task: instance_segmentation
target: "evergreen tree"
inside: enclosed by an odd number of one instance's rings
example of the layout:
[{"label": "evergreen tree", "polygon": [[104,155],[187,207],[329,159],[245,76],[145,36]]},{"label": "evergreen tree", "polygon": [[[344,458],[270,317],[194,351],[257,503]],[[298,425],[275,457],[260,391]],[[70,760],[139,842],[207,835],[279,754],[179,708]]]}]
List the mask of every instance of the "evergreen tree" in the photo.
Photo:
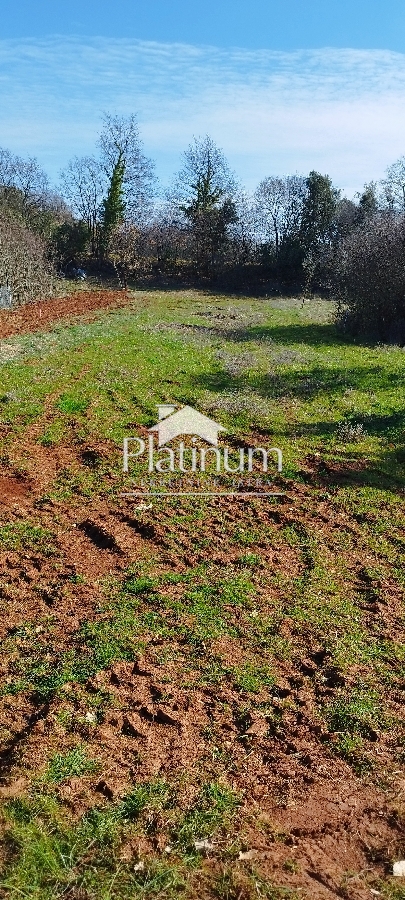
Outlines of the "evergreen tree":
[{"label": "evergreen tree", "polygon": [[329,244],[333,236],[333,230],[339,197],[339,191],[333,187],[330,177],[311,171],[306,180],[307,193],[303,205],[300,235],[302,245],[306,253],[314,253],[323,246]]},{"label": "evergreen tree", "polygon": [[229,226],[238,221],[235,201],[236,185],[222,151],[218,149],[208,136],[204,139],[195,141],[184,154],[185,166],[178,176],[172,194],[171,201],[178,209],[189,228],[192,241],[193,267],[196,274],[211,277],[217,271],[227,247]]},{"label": "evergreen tree", "polygon": [[101,219],[102,231],[101,246],[103,254],[106,250],[109,239],[115,227],[124,221],[125,210],[125,206],[123,194],[123,184],[125,172],[125,165],[122,159],[122,155],[120,153],[113,170],[106,198],[102,204],[102,212]]},{"label": "evergreen tree", "polygon": [[211,168],[209,165],[206,172],[198,177],[197,181],[193,186],[195,195],[190,204],[181,208],[192,227],[196,248],[196,270],[205,275],[213,274],[216,255],[225,244],[227,235],[227,226],[237,221],[235,205],[231,199],[224,197],[224,190],[215,186]]},{"label": "evergreen tree", "polygon": [[358,213],[358,221],[363,222],[378,211],[377,185],[373,181],[364,186],[363,193],[359,196]]},{"label": "evergreen tree", "polygon": [[321,285],[328,277],[328,258],[332,244],[337,234],[337,214],[340,195],[340,191],[334,188],[330,177],[311,170],[306,180],[306,187],[307,191],[303,204],[299,240],[302,257],[302,270],[305,291],[310,293],[316,285]]}]

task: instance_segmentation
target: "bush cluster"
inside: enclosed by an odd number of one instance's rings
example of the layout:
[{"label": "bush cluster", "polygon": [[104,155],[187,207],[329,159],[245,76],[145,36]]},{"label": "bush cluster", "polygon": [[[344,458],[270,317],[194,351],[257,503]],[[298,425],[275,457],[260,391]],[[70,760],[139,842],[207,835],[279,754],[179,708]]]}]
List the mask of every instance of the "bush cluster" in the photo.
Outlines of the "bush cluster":
[{"label": "bush cluster", "polygon": [[405,344],[405,218],[389,213],[377,213],[355,229],[340,243],[334,258],[333,275],[336,292],[340,302],[339,320],[341,327],[356,335],[362,335],[388,343]]},{"label": "bush cluster", "polygon": [[0,220],[0,285],[2,289],[1,296],[3,306],[18,305],[38,299],[45,299],[53,295],[56,288],[56,282],[48,256],[46,243],[41,236],[32,232],[23,222],[3,214]]}]

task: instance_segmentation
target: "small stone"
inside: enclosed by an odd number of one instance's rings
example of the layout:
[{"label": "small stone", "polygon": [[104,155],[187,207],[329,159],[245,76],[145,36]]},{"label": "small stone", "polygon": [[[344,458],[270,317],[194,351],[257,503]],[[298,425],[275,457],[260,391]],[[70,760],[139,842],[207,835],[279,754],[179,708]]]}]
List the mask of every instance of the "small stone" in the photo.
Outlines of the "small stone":
[{"label": "small stone", "polygon": [[393,869],[393,875],[397,877],[405,877],[405,860],[402,860],[395,863],[394,862]]},{"label": "small stone", "polygon": [[246,735],[250,736],[259,737],[263,737],[267,734],[268,730],[268,725],[265,719],[261,718],[256,720],[249,728],[246,732]]},{"label": "small stone", "polygon": [[85,716],[85,719],[86,723],[91,724],[96,724],[97,722],[97,714],[91,711],[88,711]]},{"label": "small stone", "polygon": [[214,850],[214,845],[208,840],[198,840],[194,841],[194,846],[196,851],[201,852],[203,851],[208,852]]},{"label": "small stone", "polygon": [[241,851],[239,854],[238,859],[244,861],[251,860],[257,857],[258,853],[258,851],[254,849],[253,849],[243,852]]}]

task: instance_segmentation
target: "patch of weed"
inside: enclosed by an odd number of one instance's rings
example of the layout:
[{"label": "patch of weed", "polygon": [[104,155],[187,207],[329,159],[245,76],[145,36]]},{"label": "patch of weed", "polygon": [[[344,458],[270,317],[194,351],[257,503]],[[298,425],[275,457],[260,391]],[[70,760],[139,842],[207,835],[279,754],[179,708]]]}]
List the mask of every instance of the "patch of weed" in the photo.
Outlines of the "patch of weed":
[{"label": "patch of weed", "polygon": [[124,838],[130,825],[119,817],[117,807],[90,810],[77,822],[71,821],[61,810],[54,798],[39,796],[31,800],[14,800],[7,804],[6,813],[8,824],[6,837],[10,850],[0,886],[10,896],[39,898],[49,900],[66,895],[82,897],[88,900],[125,900],[129,897],[140,898],[167,898],[176,896],[186,885],[179,867],[172,863],[156,859],[147,859],[137,871],[133,861],[126,863],[113,851]]},{"label": "patch of weed", "polygon": [[381,897],[385,900],[405,900],[405,886],[398,884],[396,879],[391,878],[386,881],[377,883],[375,887],[379,890]]},{"label": "patch of weed", "polygon": [[372,771],[373,767],[373,763],[364,751],[364,740],[357,734],[342,734],[334,744],[333,749],[337,754],[348,762],[359,775]]},{"label": "patch of weed", "polygon": [[235,814],[241,802],[241,798],[227,786],[220,785],[213,781],[203,786],[195,802],[189,809],[177,825],[173,835],[176,845],[184,851],[195,852],[194,842],[199,839],[209,839],[220,828],[226,830]]},{"label": "patch of weed", "polygon": [[96,772],[98,768],[98,764],[93,760],[88,758],[86,750],[83,746],[79,745],[64,753],[55,753],[51,758],[47,768],[42,777],[45,782],[58,784],[65,780],[74,776],[79,776]]},{"label": "patch of weed", "polygon": [[239,556],[237,560],[237,565],[243,567],[254,568],[262,566],[262,559],[260,555],[251,552],[247,552]]},{"label": "patch of weed", "polygon": [[17,522],[0,526],[0,543],[6,550],[24,550],[40,552],[45,556],[51,556],[55,554],[56,550],[53,543],[54,537],[50,531],[39,526],[26,522]]},{"label": "patch of weed", "polygon": [[274,684],[274,677],[266,666],[262,664],[255,665],[254,663],[246,662],[243,666],[233,669],[233,676],[235,685],[240,691],[245,692],[257,693],[262,690],[271,688]]},{"label": "patch of weed", "polygon": [[62,412],[71,415],[80,414],[87,411],[89,404],[89,400],[83,397],[65,394],[60,397],[56,404],[56,408]]},{"label": "patch of weed", "polygon": [[47,426],[42,434],[38,440],[41,445],[45,447],[51,447],[55,446],[61,442],[66,432],[63,423],[57,421],[51,423]]},{"label": "patch of weed", "polygon": [[218,900],[258,900],[292,900],[299,900],[300,894],[294,890],[287,887],[276,886],[261,876],[258,872],[254,870],[246,874],[226,866],[219,875],[215,875],[213,883],[210,886],[212,890],[212,896]]},{"label": "patch of weed", "polygon": [[124,797],[118,808],[118,815],[122,820],[135,821],[146,811],[149,815],[153,812],[163,809],[167,806],[171,798],[171,789],[167,782],[160,780],[142,783],[133,788],[131,792]]},{"label": "patch of weed", "polygon": [[383,717],[377,695],[372,690],[358,689],[349,694],[341,693],[325,711],[325,715],[329,729],[333,732],[375,739],[377,730],[383,722]]},{"label": "patch of weed", "polygon": [[91,497],[100,487],[100,483],[99,476],[91,470],[86,470],[85,472],[64,467],[58,473],[50,494],[51,498],[58,501],[67,500],[78,494],[85,497]]},{"label": "patch of weed", "polygon": [[299,867],[295,859],[288,858],[284,860],[283,867],[286,871],[291,873],[293,874],[297,873]]},{"label": "patch of weed", "polygon": [[153,592],[157,584],[156,580],[146,576],[137,577],[133,576],[128,576],[124,581],[123,586],[123,590],[127,593],[135,595],[146,594]]},{"label": "patch of weed", "polygon": [[233,541],[237,544],[249,547],[256,546],[261,543],[263,537],[261,529],[252,527],[248,528],[237,526],[233,532]]}]

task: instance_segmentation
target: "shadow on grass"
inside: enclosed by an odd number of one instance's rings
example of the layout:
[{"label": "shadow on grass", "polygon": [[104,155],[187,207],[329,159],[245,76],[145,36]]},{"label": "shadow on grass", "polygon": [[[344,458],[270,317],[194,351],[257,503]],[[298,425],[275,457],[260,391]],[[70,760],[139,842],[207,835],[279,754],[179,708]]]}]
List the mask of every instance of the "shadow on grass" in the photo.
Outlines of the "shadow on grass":
[{"label": "shadow on grass", "polygon": [[[389,415],[363,416],[359,414],[351,419],[345,421],[363,424],[365,434],[372,436],[382,437],[391,443],[399,441],[399,445],[405,441],[405,409]],[[320,421],[309,423],[297,423],[293,426],[284,428],[283,432],[292,436],[301,437],[309,436],[314,437],[329,437],[336,433],[337,426],[335,422],[319,420]]]},{"label": "shadow on grass", "polygon": [[[324,466],[323,481],[381,487],[394,492],[405,488],[405,408],[392,413],[369,415],[353,412],[343,420],[346,424],[363,425],[365,441],[368,436],[382,438],[386,445],[380,452],[378,459],[360,458],[355,452],[356,443],[338,439],[336,422],[320,419],[314,422],[296,422],[279,426],[277,440],[308,439],[308,452],[311,452],[311,443],[324,440],[328,446],[328,452],[335,456],[335,465],[330,468]],[[309,401],[325,395],[337,397],[345,390],[376,392],[405,387],[405,372],[389,372],[384,366],[341,368],[319,367],[290,369],[279,375],[245,375],[233,376],[223,371],[200,374],[193,379],[194,385],[217,394],[225,393],[236,396],[250,390],[263,398],[276,400],[291,397]]]},{"label": "shadow on grass", "polygon": [[316,324],[266,325],[249,325],[242,327],[232,327],[232,317],[224,318],[220,325],[211,311],[198,313],[203,318],[213,317],[209,324],[178,325],[171,323],[171,328],[180,332],[186,330],[215,341],[216,338],[229,342],[240,344],[252,342],[285,347],[292,345],[299,345],[300,350],[306,347],[354,346],[355,342],[342,336],[333,324]]},{"label": "shadow on grass", "polygon": [[334,345],[340,346],[353,345],[352,341],[342,337],[334,325],[329,323],[312,323],[306,324],[294,323],[287,325],[253,325],[243,328],[228,329],[216,326],[212,329],[222,336],[226,335],[226,339],[239,343],[252,342],[288,345],[304,345],[313,347]]},{"label": "shadow on grass", "polygon": [[[405,387],[405,372],[390,372],[383,366],[340,368],[342,367],[302,366],[298,368],[285,370],[275,374],[251,373],[234,376],[223,370],[197,375],[192,380],[193,386],[214,392],[235,392],[250,389],[264,398],[277,399],[292,397],[308,400],[324,394],[338,394],[345,390],[377,392],[394,388]],[[384,417],[380,417],[381,423]]]},{"label": "shadow on grass", "polygon": [[315,476],[311,481],[324,486],[355,487],[369,487],[395,494],[404,494],[405,476],[405,448],[398,449],[381,454],[380,458],[374,462],[367,459],[360,460],[349,453],[342,454],[331,463],[322,461],[318,465]]},{"label": "shadow on grass", "polygon": [[[355,448],[357,444],[344,443],[340,446],[328,445],[334,460],[322,459],[317,461],[317,475],[322,483],[357,486],[368,486],[396,492],[405,490],[405,409],[394,414],[383,416],[369,416],[363,420],[366,435],[381,437],[386,440],[387,445],[375,460],[371,460],[366,457],[361,458]],[[328,441],[336,434],[336,424],[321,420],[314,423],[286,426],[283,430],[283,435],[287,438],[322,438]]]}]

